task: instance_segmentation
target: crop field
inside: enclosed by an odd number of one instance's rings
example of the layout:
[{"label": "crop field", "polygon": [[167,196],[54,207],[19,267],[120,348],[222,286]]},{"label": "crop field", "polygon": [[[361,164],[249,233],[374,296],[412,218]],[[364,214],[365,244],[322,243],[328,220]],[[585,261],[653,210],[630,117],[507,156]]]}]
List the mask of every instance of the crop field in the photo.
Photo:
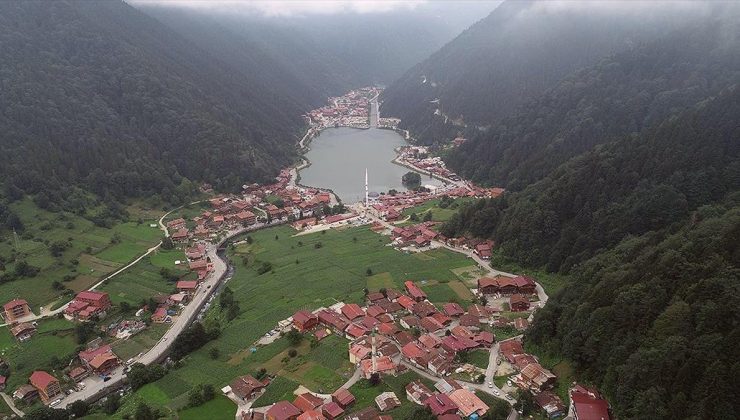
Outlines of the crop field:
[{"label": "crop field", "polygon": [[232,419],[235,417],[237,409],[236,405],[226,397],[222,395],[217,395],[214,399],[200,406],[186,409],[178,413],[178,419],[183,420],[220,419]]},{"label": "crop field", "polygon": [[[36,369],[49,369],[49,366],[54,358],[64,359],[75,351],[77,345],[74,330],[74,324],[62,319],[51,319],[38,321],[39,328],[36,335],[24,342],[17,342],[12,336],[8,328],[0,328],[0,344],[1,348],[0,355],[8,364],[12,373],[7,382],[7,388],[12,391],[18,386],[27,382],[30,375]],[[53,375],[61,379],[61,372],[48,371]]]},{"label": "crop field", "polygon": [[[24,261],[40,270],[34,277],[23,277],[0,285],[0,302],[5,302],[18,297],[26,299],[35,312],[41,306],[51,303],[61,296],[62,292],[51,287],[53,282],[58,281],[75,292],[87,288],[105,275],[138,256],[157,243],[162,234],[160,230],[149,226],[155,220],[142,220],[141,224],[134,222],[121,223],[109,229],[96,226],[90,221],[73,213],[54,213],[42,210],[27,199],[10,204],[11,208],[20,218],[25,228],[17,233],[17,237],[11,233],[0,238],[0,256],[6,258],[5,271],[15,270],[16,261]],[[70,244],[58,256],[51,256],[50,245],[57,242]]]},{"label": "crop field", "polygon": [[[364,288],[368,283],[367,269],[381,275],[383,285],[390,281],[399,286],[407,279],[450,282],[459,279],[452,271],[470,265],[470,261],[462,255],[445,250],[434,250],[426,253],[425,259],[399,252],[388,246],[388,238],[374,233],[366,227],[344,229],[293,237],[295,231],[288,227],[278,227],[251,233],[251,244],[243,244],[228,250],[236,269],[233,277],[226,285],[232,289],[241,309],[240,316],[227,323],[222,323],[222,333],[217,339],[189,355],[181,366],[156,383],[173,400],[170,404],[174,407],[186,398],[187,388],[200,383],[212,383],[219,389],[237,376],[254,372],[265,365],[271,375],[278,373],[281,378],[310,386],[330,387],[345,382],[342,366],[336,362],[347,361],[346,341],[330,336],[309,352],[299,346],[297,360],[281,364],[288,347],[282,339],[268,346],[260,347],[254,352],[250,350],[259,337],[299,309],[314,309],[341,301],[350,302],[362,302]],[[182,382],[186,385],[178,396],[169,384]],[[213,360],[209,355],[209,348],[219,348],[220,356]],[[210,311],[220,311],[215,307]]]}]

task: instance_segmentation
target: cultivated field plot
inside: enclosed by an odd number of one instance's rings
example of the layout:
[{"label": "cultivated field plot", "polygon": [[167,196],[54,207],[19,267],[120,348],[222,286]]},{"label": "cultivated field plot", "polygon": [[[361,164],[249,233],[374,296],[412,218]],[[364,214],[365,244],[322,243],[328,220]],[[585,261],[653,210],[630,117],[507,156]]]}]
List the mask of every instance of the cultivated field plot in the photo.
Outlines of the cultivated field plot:
[{"label": "cultivated field plot", "polygon": [[455,212],[456,213],[460,206],[466,203],[474,201],[476,199],[468,198],[460,198],[455,200],[451,205],[445,208],[439,207],[441,199],[430,200],[420,205],[406,209],[401,213],[404,218],[409,216],[412,214],[416,214],[419,218],[420,221],[427,211],[431,211],[432,215],[431,221],[442,222],[449,220]]},{"label": "cultivated field plot", "polygon": [[[162,234],[161,230],[149,226],[155,220],[143,220],[141,224],[134,222],[121,223],[110,228],[95,226],[92,222],[73,213],[52,213],[39,208],[27,199],[9,205],[23,222],[24,230],[17,232],[17,238],[11,234],[0,241],[0,255],[8,261],[4,269],[9,272],[15,270],[16,261],[24,261],[41,270],[33,277],[23,277],[0,285],[0,302],[5,302],[18,297],[26,299],[34,311],[58,298],[62,292],[51,288],[52,282],[61,281],[65,287],[77,292],[92,285],[102,277],[135,258],[157,243]],[[69,243],[56,257],[52,254],[49,246],[55,243]]]},{"label": "cultivated field plot", "polygon": [[[200,383],[211,383],[221,388],[237,376],[254,372],[264,364],[282,360],[283,356],[275,357],[287,350],[287,345],[281,339],[252,353],[250,349],[259,337],[299,309],[314,309],[341,301],[360,302],[368,280],[367,269],[382,275],[378,285],[391,281],[400,287],[406,279],[453,281],[458,279],[451,270],[470,265],[470,260],[459,254],[444,250],[435,250],[427,253],[429,258],[422,260],[413,255],[401,253],[386,245],[389,238],[374,233],[365,227],[292,237],[296,232],[290,227],[278,227],[251,233],[252,244],[242,244],[229,252],[236,268],[234,276],[226,285],[233,290],[242,312],[234,321],[222,323],[223,329],[219,338],[188,356],[182,367],[173,371],[156,383],[171,399],[169,406],[176,409],[185,405],[187,398],[187,390]],[[322,347],[333,342],[327,340],[303,358],[305,362],[292,372],[285,368],[285,379],[300,379],[300,383],[328,386],[343,382],[336,363],[339,359],[347,360],[346,340],[343,345],[336,344],[343,350],[322,352]],[[219,348],[221,356],[213,360],[208,354],[211,347]],[[445,283],[450,295],[458,296]],[[257,273],[265,268],[272,268],[261,274]],[[246,255],[247,267],[242,261]]]}]

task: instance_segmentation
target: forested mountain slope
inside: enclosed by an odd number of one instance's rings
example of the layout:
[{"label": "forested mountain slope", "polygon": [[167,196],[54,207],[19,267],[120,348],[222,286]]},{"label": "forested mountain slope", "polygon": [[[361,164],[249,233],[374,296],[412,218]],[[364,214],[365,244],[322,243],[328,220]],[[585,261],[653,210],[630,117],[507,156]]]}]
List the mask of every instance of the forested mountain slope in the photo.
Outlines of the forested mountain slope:
[{"label": "forested mountain slope", "polygon": [[595,148],[557,168],[550,176],[520,192],[507,194],[502,198],[476,203],[452,218],[441,230],[447,235],[469,234],[494,237],[502,255],[527,266],[571,273],[572,281],[539,312],[525,339],[552,353],[563,355],[573,362],[581,379],[592,381],[607,393],[620,419],[737,419],[740,359],[736,343],[740,338],[740,240],[740,89],[734,88],[699,104],[695,108],[670,119],[638,136],[629,136]]},{"label": "forested mountain slope", "polygon": [[683,221],[700,206],[720,201],[728,194],[740,190],[740,89],[732,87],[715,99],[709,99],[678,117],[674,117],[638,136],[631,136],[600,146],[563,164],[542,180],[517,193],[508,193],[502,198],[479,203],[463,210],[445,225],[443,232],[449,236],[467,232],[484,237],[494,237],[505,255],[530,266],[546,266],[551,271],[569,271],[573,266],[614,245],[628,235],[639,235]]},{"label": "forested mountain slope", "polygon": [[245,180],[267,179],[292,160],[296,138],[303,124],[300,116],[316,98],[286,93],[258,74],[277,74],[278,70],[267,60],[247,69],[235,68],[194,45],[154,19],[119,1],[61,1],[57,2],[0,2],[0,150],[4,157],[0,177],[6,189],[33,194],[43,192],[53,202],[63,201],[71,185],[82,187],[102,197],[159,196],[171,202],[188,188],[177,189],[184,177],[194,181],[208,181],[221,188],[236,188]]},{"label": "forested mountain slope", "polygon": [[265,18],[235,15],[216,14],[163,5],[148,5],[144,3],[136,7],[165,24],[196,45],[235,67],[264,80],[264,84],[270,88],[284,91],[286,96],[296,95],[310,100],[313,106],[317,107],[325,104],[327,96],[342,94],[351,89],[362,85],[364,78],[351,66],[295,27]]},{"label": "forested mountain slope", "polygon": [[[462,174],[480,182],[503,185],[510,189],[518,190],[540,179],[571,157],[590,149],[595,145],[623,135],[639,132],[740,81],[740,20],[716,15],[665,37],[604,59],[595,65],[572,74],[540,97],[520,107],[514,116],[504,119],[462,146],[447,158],[447,162]],[[740,17],[736,7],[734,17]]]},{"label": "forested mountain slope", "polygon": [[690,13],[682,8],[663,9],[659,14],[654,10],[631,10],[627,7],[606,7],[602,4],[585,2],[505,1],[487,17],[474,25],[407,73],[387,89],[383,96],[383,115],[400,117],[405,128],[410,128],[417,138],[426,143],[448,138],[457,128],[432,115],[437,108],[449,117],[472,125],[485,126],[513,113],[518,106],[539,95],[567,75],[580,68],[594,64],[602,57],[621,51],[685,23],[688,17],[695,17],[703,12]]}]

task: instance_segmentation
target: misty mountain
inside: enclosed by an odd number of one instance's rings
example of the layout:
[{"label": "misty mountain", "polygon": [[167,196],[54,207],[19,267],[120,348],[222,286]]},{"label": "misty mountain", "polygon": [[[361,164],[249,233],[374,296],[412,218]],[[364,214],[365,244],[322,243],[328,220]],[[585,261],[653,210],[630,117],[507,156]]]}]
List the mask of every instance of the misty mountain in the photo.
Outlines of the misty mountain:
[{"label": "misty mountain", "polygon": [[258,59],[242,66],[220,60],[219,55],[200,48],[156,20],[119,1],[62,1],[58,2],[0,2],[0,66],[0,149],[5,157],[0,173],[4,187],[32,194],[43,192],[54,202],[64,201],[70,185],[80,186],[101,196],[119,198],[134,196],[159,196],[172,201],[190,188],[181,186],[184,180],[207,181],[221,188],[236,188],[245,180],[265,180],[293,160],[295,142],[303,125],[301,116],[318,98],[287,75],[279,84],[273,77],[291,74],[245,44],[245,58],[251,50]]},{"label": "misty mountain", "polygon": [[[404,128],[408,128],[424,143],[450,139],[465,124],[472,126],[486,126],[515,112],[518,106],[538,96],[564,77],[581,68],[592,65],[604,57],[650,40],[686,23],[688,19],[707,12],[700,8],[696,11],[681,7],[646,9],[610,2],[613,7],[601,3],[568,2],[505,1],[490,14],[409,71],[387,89],[383,96],[383,115],[401,117]],[[437,111],[460,124],[445,124],[442,117],[432,115]]]},{"label": "misty mountain", "polygon": [[261,56],[280,62],[282,67],[290,70],[293,78],[324,93],[338,94],[351,88],[373,84],[387,84],[395,80],[414,65],[421,61],[493,9],[496,3],[491,1],[464,1],[460,2],[433,2],[410,9],[402,9],[385,12],[318,14],[287,16],[263,16],[255,12],[250,13],[236,4],[221,8],[191,10],[166,3],[136,4],[139,9],[165,23],[200,46],[219,54],[226,60],[244,60],[241,45],[251,45],[250,54],[254,54],[254,47],[259,48]]},{"label": "misty mountain", "polygon": [[447,162],[463,175],[480,182],[502,185],[517,191],[551,173],[558,165],[598,144],[626,135],[639,133],[662,121],[670,115],[678,113],[740,81],[740,28],[734,15],[729,11],[702,19],[681,30],[674,31],[660,39],[643,44],[603,59],[597,64],[571,74],[539,97],[521,106],[515,114],[491,125],[486,132],[478,134],[447,157]]}]

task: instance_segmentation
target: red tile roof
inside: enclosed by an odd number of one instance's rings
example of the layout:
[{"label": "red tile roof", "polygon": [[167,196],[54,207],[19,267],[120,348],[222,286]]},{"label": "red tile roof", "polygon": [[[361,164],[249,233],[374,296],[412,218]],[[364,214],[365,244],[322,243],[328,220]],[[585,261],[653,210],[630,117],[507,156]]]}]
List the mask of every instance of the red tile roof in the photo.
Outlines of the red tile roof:
[{"label": "red tile roof", "polygon": [[32,385],[38,388],[42,389],[46,389],[50,384],[54,382],[58,382],[58,380],[54,377],[48,373],[44,371],[34,371],[30,377],[30,381]]}]

